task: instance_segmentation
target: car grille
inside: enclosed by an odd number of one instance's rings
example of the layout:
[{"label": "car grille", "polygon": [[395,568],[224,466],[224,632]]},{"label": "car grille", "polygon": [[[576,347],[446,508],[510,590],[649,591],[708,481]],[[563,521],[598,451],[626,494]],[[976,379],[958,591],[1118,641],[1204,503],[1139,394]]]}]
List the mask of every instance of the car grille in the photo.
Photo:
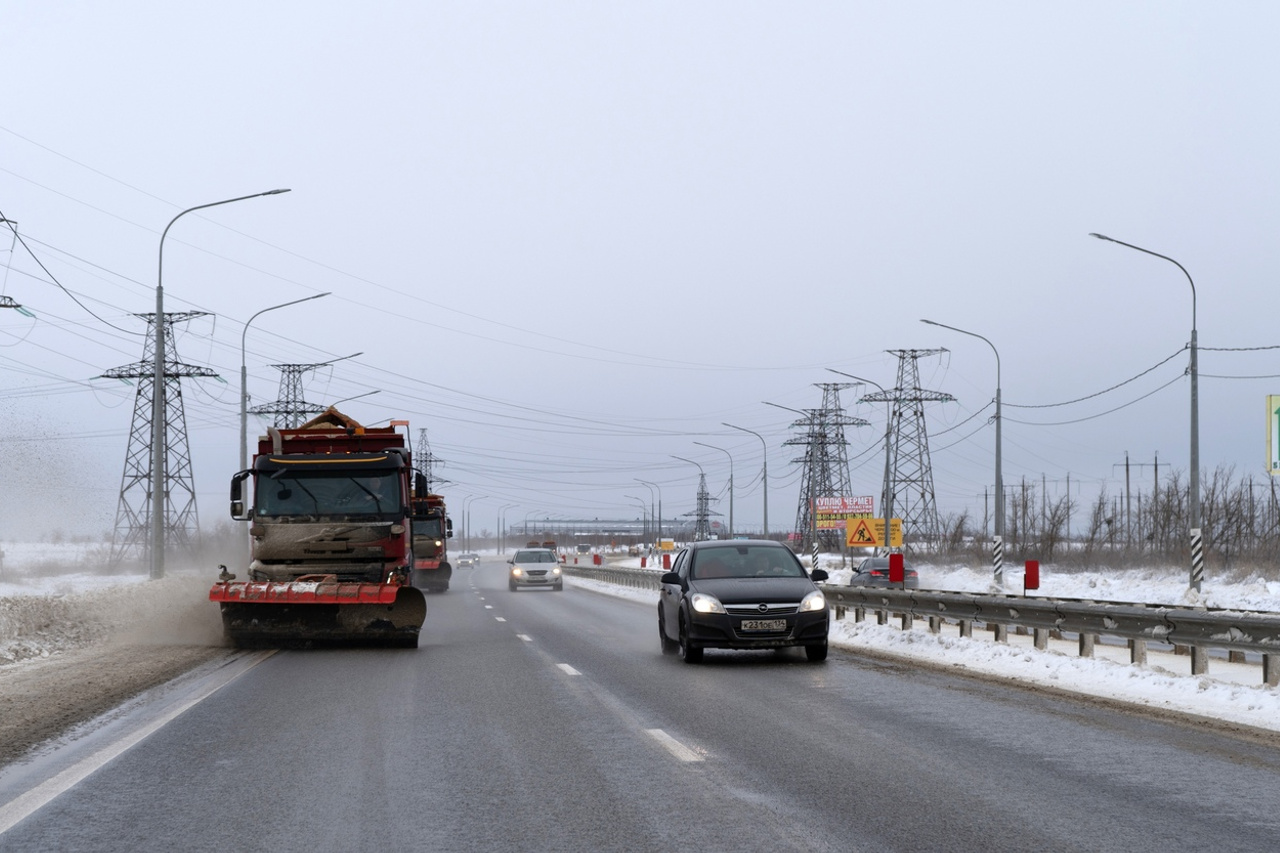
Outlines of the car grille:
[{"label": "car grille", "polygon": [[548,575],[548,570],[542,569],[544,570],[528,570],[527,574],[532,577],[542,577]]},{"label": "car grille", "polygon": [[728,614],[739,616],[768,616],[789,615],[798,612],[798,603],[754,603],[740,604],[728,604],[724,605]]}]

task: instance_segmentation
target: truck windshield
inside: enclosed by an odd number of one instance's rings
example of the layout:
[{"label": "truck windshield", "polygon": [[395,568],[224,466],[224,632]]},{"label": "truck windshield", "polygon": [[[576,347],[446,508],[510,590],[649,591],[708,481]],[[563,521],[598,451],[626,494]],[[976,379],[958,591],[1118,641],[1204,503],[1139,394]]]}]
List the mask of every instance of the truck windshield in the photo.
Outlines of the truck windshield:
[{"label": "truck windshield", "polygon": [[442,538],[444,533],[444,529],[442,520],[438,518],[414,518],[413,525],[414,534],[418,536],[425,536],[435,538]]},{"label": "truck windshield", "polygon": [[398,515],[400,511],[400,480],[396,472],[304,471],[283,470],[259,479],[256,494],[256,514],[267,516],[375,516]]}]

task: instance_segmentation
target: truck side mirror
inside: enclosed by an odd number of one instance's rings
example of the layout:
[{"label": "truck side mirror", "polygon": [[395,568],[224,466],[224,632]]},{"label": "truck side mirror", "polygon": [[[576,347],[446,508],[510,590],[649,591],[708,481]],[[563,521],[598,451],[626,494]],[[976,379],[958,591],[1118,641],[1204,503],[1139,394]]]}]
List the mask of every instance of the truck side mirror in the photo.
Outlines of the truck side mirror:
[{"label": "truck side mirror", "polygon": [[250,476],[252,472],[247,470],[238,473],[232,477],[230,492],[230,516],[236,520],[248,520],[251,516],[251,511],[246,505],[244,497],[244,483]]},{"label": "truck side mirror", "polygon": [[446,538],[452,538],[454,534],[453,529],[453,524],[451,518],[446,518]]}]

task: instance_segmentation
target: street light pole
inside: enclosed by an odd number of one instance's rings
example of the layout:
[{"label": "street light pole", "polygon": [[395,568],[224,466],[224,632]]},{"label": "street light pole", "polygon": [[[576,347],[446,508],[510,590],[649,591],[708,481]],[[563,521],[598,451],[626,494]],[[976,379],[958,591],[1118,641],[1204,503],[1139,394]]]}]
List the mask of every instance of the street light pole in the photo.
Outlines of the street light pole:
[{"label": "street light pole", "polygon": [[166,405],[165,350],[163,290],[163,252],[165,239],[170,229],[179,218],[194,211],[259,197],[287,193],[290,189],[275,189],[267,191],[190,207],[180,212],[171,219],[163,231],[159,244],[157,279],[153,376],[152,438],[151,551],[150,577],[154,580],[164,577],[164,566],[166,479],[165,413]]},{"label": "street light pole", "polygon": [[[690,459],[672,454],[671,457],[678,460],[687,462],[696,466],[700,473],[699,494],[701,494],[701,488],[705,481],[705,472],[700,464]],[[695,537],[697,532],[697,525],[695,519]],[[695,502],[695,515],[697,511],[697,507]]]},{"label": "street light pole", "polygon": [[646,540],[648,539],[648,521],[646,515],[646,508],[644,504],[643,499],[635,496],[627,495],[623,496],[636,501],[637,501],[642,511],[642,525],[643,535]]},{"label": "street light pole", "polygon": [[729,513],[728,534],[731,540],[734,535],[734,512],[733,508],[734,496],[733,497],[734,487],[733,459],[731,454],[726,450],[722,448],[702,442],[695,441],[692,443],[702,446],[717,450],[724,453],[728,456],[730,464],[729,489]]},{"label": "street light pole", "polygon": [[769,536],[768,515],[768,486],[767,463],[767,444],[763,436],[754,431],[722,421],[722,425],[737,430],[749,433],[757,437],[762,443],[763,471],[762,475],[763,491],[763,530],[762,535],[766,540]]},{"label": "street light pole", "polygon": [[262,309],[251,316],[242,329],[240,376],[240,449],[239,464],[240,470],[244,470],[248,467],[247,454],[247,406],[248,402],[246,356],[246,337],[248,328],[257,317],[265,313],[331,295],[331,292],[325,292]]},{"label": "street light pole", "polygon": [[884,550],[886,554],[890,551],[892,538],[891,531],[891,523],[893,508],[893,493],[891,475],[892,419],[893,401],[889,400],[888,392],[880,385],[872,380],[866,379],[830,368],[826,368],[831,372],[877,387],[885,397],[886,407],[885,456],[885,464],[882,499],[882,508],[885,520],[885,537]]},{"label": "street light pole", "polygon": [[985,337],[976,333],[926,319],[921,319],[922,323],[944,328],[982,340],[990,346],[996,358],[997,368],[997,382],[995,400],[995,530],[993,545],[994,582],[998,589],[1003,587],[1003,568],[1004,518],[1005,514],[1001,451],[1002,447],[1001,424],[1001,369],[1000,358],[997,348]]},{"label": "street light pole", "polygon": [[463,499],[463,512],[465,531],[464,539],[465,543],[465,549],[469,552],[473,551],[470,536],[472,529],[470,518],[470,502],[477,499],[483,499],[487,496],[479,495],[472,495]]},{"label": "street light pole", "polygon": [[508,504],[499,508],[500,554],[505,554],[505,549],[506,529],[505,518],[506,510],[517,507],[519,504]]},{"label": "street light pole", "polygon": [[[657,512],[656,539],[659,541],[655,543],[660,549],[662,536],[662,504],[661,489],[658,484],[642,480],[638,478],[633,478],[652,489],[656,489],[658,497]],[[651,510],[652,508],[652,490],[651,492]]]},{"label": "street light pole", "polygon": [[1200,489],[1198,390],[1197,297],[1193,279],[1185,267],[1171,257],[1097,233],[1089,233],[1092,237],[1121,245],[1167,261],[1178,267],[1186,277],[1191,287],[1192,295],[1192,324],[1190,342],[1190,493],[1189,498],[1191,553],[1190,588],[1197,592],[1201,590],[1204,572],[1203,557],[1203,539],[1201,526]]}]

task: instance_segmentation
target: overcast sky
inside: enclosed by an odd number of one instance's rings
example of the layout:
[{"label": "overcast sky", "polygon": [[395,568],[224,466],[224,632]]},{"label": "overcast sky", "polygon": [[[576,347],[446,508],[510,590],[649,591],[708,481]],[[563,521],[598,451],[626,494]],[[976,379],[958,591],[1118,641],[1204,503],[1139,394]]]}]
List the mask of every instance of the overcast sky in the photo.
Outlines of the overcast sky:
[{"label": "overcast sky", "polygon": [[[49,528],[92,532],[112,527],[133,414],[133,388],[94,376],[142,358],[144,323],[131,315],[154,311],[159,236],[173,215],[192,206],[284,186],[293,191],[185,215],[165,239],[165,310],[211,313],[179,327],[179,355],[224,377],[185,382],[184,397],[202,525],[225,520],[227,483],[237,467],[240,343],[245,321],[262,308],[329,290],[332,296],[259,316],[245,336],[252,403],[277,399],[280,363],[313,363],[363,353],[305,376],[305,399],[321,405],[377,390],[341,407],[365,423],[403,417],[427,433],[454,510],[469,495],[476,527],[540,516],[635,517],[652,494],[636,477],[659,484],[667,517],[694,509],[698,463],[726,515],[729,456],[735,465],[737,527],[760,529],[762,443],[721,423],[757,430],[768,442],[770,527],[794,525],[800,478],[791,413],[764,404],[816,408],[834,367],[893,386],[899,361],[887,350],[947,348],[919,362],[922,386],[957,398],[926,406],[939,511],[981,516],[994,476],[995,355],[983,341],[919,323],[923,316],[986,336],[1000,352],[1006,485],[1027,479],[1083,502],[1122,490],[1125,453],[1148,491],[1153,460],[1187,474],[1192,287],[1174,264],[1087,236],[1097,231],[1178,259],[1195,279],[1201,363],[1201,463],[1266,482],[1264,395],[1280,392],[1280,350],[1225,351],[1278,345],[1276,269],[1280,269],[1280,99],[1276,99],[1280,7],[1270,3],[483,3],[59,3],[7,2],[0,39],[6,70],[0,103],[0,206],[35,255],[0,233],[2,291],[36,316],[0,310],[0,415],[5,425],[0,538],[22,539]],[[857,403],[866,387],[841,392],[849,413],[872,423],[848,433],[854,493],[880,495],[884,406]],[[1074,405],[1026,409],[1091,396],[1160,365],[1136,381]]]}]

